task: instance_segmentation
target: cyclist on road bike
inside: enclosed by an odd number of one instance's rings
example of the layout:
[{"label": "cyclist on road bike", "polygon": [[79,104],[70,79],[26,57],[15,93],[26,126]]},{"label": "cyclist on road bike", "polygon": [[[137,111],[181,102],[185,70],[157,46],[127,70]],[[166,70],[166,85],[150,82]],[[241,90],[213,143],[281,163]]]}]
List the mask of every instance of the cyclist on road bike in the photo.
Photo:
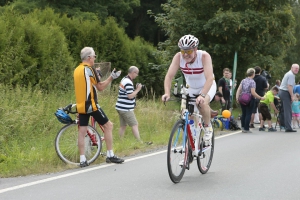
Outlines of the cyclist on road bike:
[{"label": "cyclist on road bike", "polygon": [[111,76],[104,81],[100,82],[98,75],[94,67],[94,62],[96,58],[95,52],[92,47],[84,47],[81,51],[80,55],[82,62],[74,71],[74,80],[76,101],[77,111],[79,114],[79,123],[78,146],[80,154],[80,167],[85,167],[89,165],[86,160],[84,153],[84,139],[87,132],[87,128],[90,116],[93,116],[96,121],[104,128],[104,135],[107,148],[107,155],[106,162],[121,163],[125,161],[113,154],[112,145],[113,140],[112,136],[113,124],[107,117],[101,108],[97,101],[97,90],[101,91],[105,89],[112,81],[120,76],[121,71],[115,72],[114,70],[111,74]]},{"label": "cyclist on road bike", "polygon": [[214,98],[216,91],[216,87],[215,78],[213,73],[212,60],[210,55],[205,51],[197,50],[199,43],[198,39],[192,35],[186,35],[181,37],[178,43],[178,47],[180,48],[180,52],[176,53],[165,77],[164,84],[164,89],[165,93],[162,97],[162,101],[168,101],[170,98],[171,84],[172,80],[179,69],[181,70],[185,77],[188,86],[188,90],[189,96],[193,97],[195,93],[199,95],[196,100],[196,104],[198,109],[203,116],[205,133],[203,138],[206,142],[211,139],[213,130],[210,119],[211,117],[211,110],[209,105],[210,101]]}]

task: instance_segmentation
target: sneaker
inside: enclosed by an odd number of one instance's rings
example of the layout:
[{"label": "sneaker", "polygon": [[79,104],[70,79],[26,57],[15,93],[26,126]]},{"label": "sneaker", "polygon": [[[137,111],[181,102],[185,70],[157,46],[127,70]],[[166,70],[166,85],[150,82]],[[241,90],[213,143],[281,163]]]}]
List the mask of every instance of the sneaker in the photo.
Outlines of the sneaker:
[{"label": "sneaker", "polygon": [[147,142],[143,142],[147,145],[152,145],[154,143],[151,141]]},{"label": "sneaker", "polygon": [[272,127],[267,130],[270,132],[276,132],[277,130]]},{"label": "sneaker", "polygon": [[86,161],[80,162],[80,165],[79,165],[81,168],[89,166],[89,163]]},{"label": "sneaker", "polygon": [[252,133],[252,131],[248,130],[244,130],[241,132],[246,133]]},{"label": "sneaker", "polygon": [[260,127],[259,130],[260,131],[265,131],[265,129]]},{"label": "sneaker", "polygon": [[249,128],[255,128],[254,125],[255,124],[250,124]]},{"label": "sneaker", "polygon": [[204,133],[203,140],[205,141],[209,141],[212,137],[212,135],[213,131],[212,126],[206,126],[208,127],[204,127]]},{"label": "sneaker", "polygon": [[106,159],[106,163],[123,163],[124,161],[124,159],[118,158],[116,155],[112,157],[107,157]]},{"label": "sneaker", "polygon": [[280,126],[280,131],[283,130],[285,130],[285,127],[284,126]]}]

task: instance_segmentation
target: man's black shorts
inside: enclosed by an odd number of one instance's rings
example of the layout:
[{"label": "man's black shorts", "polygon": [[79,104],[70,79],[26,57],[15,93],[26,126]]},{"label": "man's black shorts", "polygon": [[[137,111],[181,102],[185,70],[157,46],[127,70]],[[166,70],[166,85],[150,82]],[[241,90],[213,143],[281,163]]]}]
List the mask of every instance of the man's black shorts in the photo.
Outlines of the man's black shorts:
[{"label": "man's black shorts", "polygon": [[98,110],[91,113],[85,114],[79,114],[79,125],[82,126],[87,126],[89,121],[90,116],[93,116],[95,120],[96,121],[101,125],[102,125],[106,124],[109,120],[101,108],[98,109]]}]

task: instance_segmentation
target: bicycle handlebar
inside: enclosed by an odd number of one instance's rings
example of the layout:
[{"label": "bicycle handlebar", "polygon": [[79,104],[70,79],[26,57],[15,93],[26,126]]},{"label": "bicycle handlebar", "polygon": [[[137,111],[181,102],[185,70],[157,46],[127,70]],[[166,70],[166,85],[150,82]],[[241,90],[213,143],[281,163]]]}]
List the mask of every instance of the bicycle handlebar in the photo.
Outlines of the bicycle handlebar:
[{"label": "bicycle handlebar", "polygon": [[76,111],[72,111],[72,108],[76,106],[76,104],[71,104],[73,103],[69,104],[65,107],[61,109],[63,109],[63,112],[64,110],[67,114],[71,113],[72,114],[76,114],[77,113],[77,109]]}]

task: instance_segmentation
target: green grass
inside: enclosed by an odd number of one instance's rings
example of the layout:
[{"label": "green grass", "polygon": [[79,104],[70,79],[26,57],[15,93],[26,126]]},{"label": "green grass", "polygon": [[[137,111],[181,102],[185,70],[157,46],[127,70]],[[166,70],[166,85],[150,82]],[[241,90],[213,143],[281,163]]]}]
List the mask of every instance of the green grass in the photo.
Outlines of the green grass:
[{"label": "green grass", "polygon": [[[57,108],[65,106],[71,103],[75,103],[74,91],[64,92],[57,92],[43,93],[40,89],[35,89],[19,87],[14,88],[0,85],[1,94],[0,99],[1,103],[0,108],[0,128],[1,132],[0,139],[0,177],[9,177],[48,173],[60,171],[76,167],[67,165],[59,159],[55,151],[54,142],[57,133],[64,125],[57,120],[54,114]],[[135,139],[129,126],[126,130],[123,140],[118,136],[119,122],[118,115],[115,109],[115,104],[118,92],[116,89],[108,90],[99,93],[99,101],[102,108],[110,119],[114,124],[113,136],[114,140],[113,145],[114,152],[121,157],[129,156],[139,153],[167,146],[169,135],[173,125],[179,116],[180,103],[175,101],[166,102],[166,106],[161,102],[160,97],[156,97],[147,93],[144,97],[137,100],[137,105],[135,109],[135,113],[139,123],[139,128],[141,139],[146,142],[152,141],[153,145],[142,144]],[[104,158],[100,157],[93,163],[97,164],[105,161]],[[212,102],[212,109],[219,109],[219,105]],[[237,117],[239,110],[235,108],[233,112]]]}]

